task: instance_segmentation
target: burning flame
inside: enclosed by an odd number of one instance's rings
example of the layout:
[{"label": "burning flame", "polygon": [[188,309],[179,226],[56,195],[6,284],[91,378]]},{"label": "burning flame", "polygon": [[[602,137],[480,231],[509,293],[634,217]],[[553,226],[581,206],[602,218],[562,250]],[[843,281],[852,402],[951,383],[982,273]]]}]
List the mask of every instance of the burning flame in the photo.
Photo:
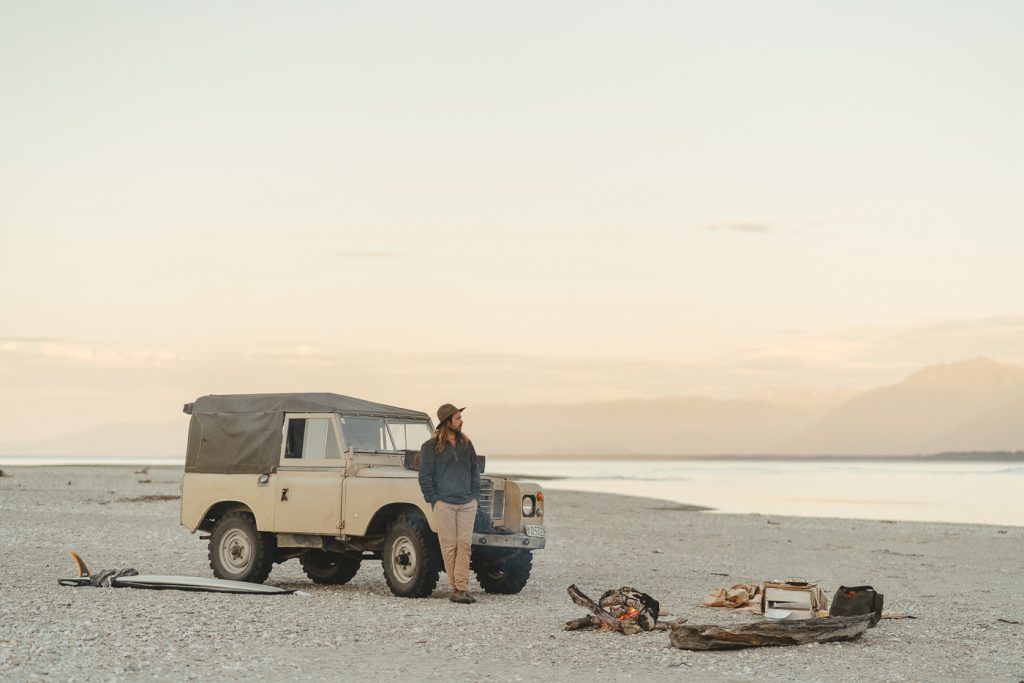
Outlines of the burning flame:
[{"label": "burning flame", "polygon": [[[625,607],[621,613],[616,618],[620,621],[631,621],[635,622],[637,618],[640,614],[640,610],[632,607]],[[611,626],[603,622],[598,622],[597,629],[607,631],[614,630]]]}]

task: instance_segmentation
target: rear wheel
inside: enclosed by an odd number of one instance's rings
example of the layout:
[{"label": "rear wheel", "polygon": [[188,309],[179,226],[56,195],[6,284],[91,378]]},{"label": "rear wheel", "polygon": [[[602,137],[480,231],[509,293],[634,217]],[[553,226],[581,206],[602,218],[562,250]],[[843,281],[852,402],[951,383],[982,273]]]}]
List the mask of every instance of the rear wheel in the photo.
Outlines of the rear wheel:
[{"label": "rear wheel", "polygon": [[305,573],[314,583],[321,584],[336,585],[345,584],[353,578],[360,568],[361,557],[318,550],[312,550],[300,556],[300,562]]},{"label": "rear wheel", "polygon": [[269,575],[273,565],[276,544],[273,535],[258,531],[254,517],[248,512],[237,511],[227,513],[218,519],[213,528],[209,543],[209,555],[210,565],[216,578],[255,583],[263,583]]},{"label": "rear wheel", "polygon": [[423,518],[403,515],[391,523],[386,534],[381,558],[385,578],[388,586],[393,594],[400,597],[423,598],[431,595],[439,579],[439,553],[436,538]]},{"label": "rear wheel", "polygon": [[502,562],[488,565],[478,568],[474,567],[474,571],[481,587],[486,593],[501,594],[517,594],[524,588],[528,581],[532,568],[532,551],[524,550],[511,555]]}]

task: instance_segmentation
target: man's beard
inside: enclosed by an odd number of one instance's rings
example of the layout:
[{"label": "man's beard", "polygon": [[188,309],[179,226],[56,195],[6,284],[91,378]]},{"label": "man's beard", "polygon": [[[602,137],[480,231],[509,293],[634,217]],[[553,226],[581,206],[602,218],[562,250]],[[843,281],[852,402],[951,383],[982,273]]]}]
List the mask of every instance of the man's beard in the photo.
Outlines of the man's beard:
[{"label": "man's beard", "polygon": [[457,435],[461,435],[462,430],[461,426],[456,427],[455,425],[451,424],[449,424],[449,428],[451,431]]}]

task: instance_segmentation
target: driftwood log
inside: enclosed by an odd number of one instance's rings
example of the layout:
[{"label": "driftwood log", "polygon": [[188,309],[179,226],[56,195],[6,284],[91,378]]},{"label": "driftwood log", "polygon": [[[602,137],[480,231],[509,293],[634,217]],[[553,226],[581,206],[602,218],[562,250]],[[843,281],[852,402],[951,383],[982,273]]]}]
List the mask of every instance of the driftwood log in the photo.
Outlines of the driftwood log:
[{"label": "driftwood log", "polygon": [[678,624],[672,626],[670,635],[671,645],[686,650],[717,650],[756,647],[796,645],[811,643],[853,640],[861,636],[870,626],[871,614],[845,617],[838,616],[815,619],[790,620],[752,623],[736,627]]}]

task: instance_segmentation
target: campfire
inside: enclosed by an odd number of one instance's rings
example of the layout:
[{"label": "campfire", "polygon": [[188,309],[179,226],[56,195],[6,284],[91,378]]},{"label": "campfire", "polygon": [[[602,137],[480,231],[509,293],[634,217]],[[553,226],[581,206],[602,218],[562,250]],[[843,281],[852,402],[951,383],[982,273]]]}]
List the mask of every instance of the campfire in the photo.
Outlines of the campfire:
[{"label": "campfire", "polygon": [[667,624],[659,623],[660,603],[651,596],[633,588],[625,586],[607,591],[596,602],[579,590],[575,584],[568,587],[568,593],[573,602],[588,610],[590,614],[567,622],[564,630],[607,630],[629,635],[643,631],[667,630],[671,627]]}]

